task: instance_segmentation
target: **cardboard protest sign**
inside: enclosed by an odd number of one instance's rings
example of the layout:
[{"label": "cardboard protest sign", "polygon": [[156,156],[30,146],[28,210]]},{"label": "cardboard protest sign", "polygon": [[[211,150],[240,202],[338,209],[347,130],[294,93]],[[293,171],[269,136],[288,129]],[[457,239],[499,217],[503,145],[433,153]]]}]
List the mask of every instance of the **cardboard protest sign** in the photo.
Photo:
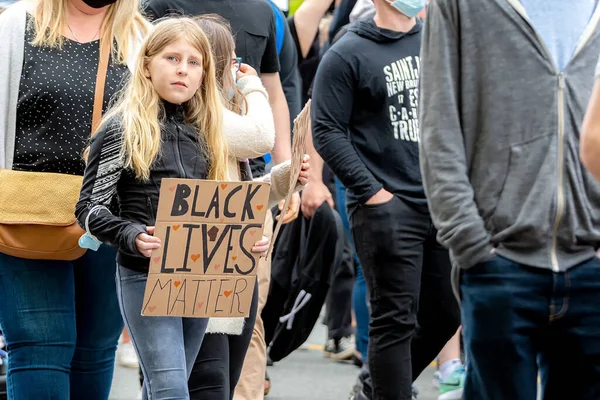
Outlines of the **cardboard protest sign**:
[{"label": "cardboard protest sign", "polygon": [[259,256],[251,252],[252,245],[262,238],[264,220],[268,210],[269,184],[254,182],[224,182],[182,179],[163,179],[162,181],[154,235],[162,240],[161,248],[152,253],[144,300],[142,306],[142,316],[222,317],[248,317],[256,278]]},{"label": "cardboard protest sign", "polygon": [[[289,190],[286,196],[281,215],[284,215],[288,208],[292,197],[294,193],[301,170],[303,158],[306,153],[306,136],[309,132],[311,119],[310,121],[311,100],[309,100],[301,112],[294,121],[293,137],[292,144],[292,154],[290,170],[290,179]],[[282,224],[278,224],[272,236],[269,250],[267,254],[267,258],[271,257],[272,251]]]}]

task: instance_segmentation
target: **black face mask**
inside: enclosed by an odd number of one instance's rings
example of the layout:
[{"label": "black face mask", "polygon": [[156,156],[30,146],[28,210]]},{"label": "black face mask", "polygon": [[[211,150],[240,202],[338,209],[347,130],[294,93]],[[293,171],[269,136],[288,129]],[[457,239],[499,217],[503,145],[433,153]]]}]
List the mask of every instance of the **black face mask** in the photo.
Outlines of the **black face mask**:
[{"label": "black face mask", "polygon": [[118,0],[84,0],[85,3],[89,6],[93,8],[101,8],[112,4],[116,2]]}]

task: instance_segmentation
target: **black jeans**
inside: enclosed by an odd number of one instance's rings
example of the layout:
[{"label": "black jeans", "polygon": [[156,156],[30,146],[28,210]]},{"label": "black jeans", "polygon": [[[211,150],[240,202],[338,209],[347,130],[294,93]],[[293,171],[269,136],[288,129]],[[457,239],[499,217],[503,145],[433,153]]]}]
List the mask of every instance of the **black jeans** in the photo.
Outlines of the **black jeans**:
[{"label": "black jeans", "polygon": [[600,400],[600,259],[594,258],[564,272],[555,273],[548,269],[528,267],[497,255],[461,273],[461,289],[464,339],[467,352],[467,376],[464,393],[464,400],[536,400],[538,373],[542,382],[542,399],[547,400]]},{"label": "black jeans", "polygon": [[448,252],[436,241],[436,231],[429,216],[419,212],[395,196],[389,203],[374,205],[360,205],[351,216],[351,224],[357,252],[368,286],[372,313],[370,321],[368,359],[373,389],[372,396],[365,394],[375,400],[410,400],[412,396],[411,384],[436,356],[446,343],[456,332],[460,323],[459,309],[451,287],[451,265]]},{"label": "black jeans", "polygon": [[338,340],[353,334],[354,330],[352,326],[352,295],[355,281],[354,272],[354,250],[346,234],[337,240],[344,240],[344,249],[340,264],[332,266],[332,273],[331,284],[326,302],[326,324],[328,328],[328,334],[329,338]]},{"label": "black jeans", "polygon": [[231,335],[207,333],[204,338],[201,349],[197,357],[188,382],[190,396],[190,400],[229,400],[233,399],[235,388],[239,380],[247,350],[251,339],[256,319],[258,303],[258,285],[256,283],[249,317],[246,319],[242,335]]}]

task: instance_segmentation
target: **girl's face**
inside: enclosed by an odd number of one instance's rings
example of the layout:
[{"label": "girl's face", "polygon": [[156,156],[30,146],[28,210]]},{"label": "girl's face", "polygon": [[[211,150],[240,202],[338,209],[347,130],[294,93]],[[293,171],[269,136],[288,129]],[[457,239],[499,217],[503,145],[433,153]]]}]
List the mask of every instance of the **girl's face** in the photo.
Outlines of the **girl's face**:
[{"label": "girl's face", "polygon": [[145,76],[151,80],[154,87],[161,99],[174,104],[181,104],[190,100],[201,86],[204,74],[202,54],[193,46],[184,40],[179,40],[170,44],[152,58],[148,64],[145,71]]}]

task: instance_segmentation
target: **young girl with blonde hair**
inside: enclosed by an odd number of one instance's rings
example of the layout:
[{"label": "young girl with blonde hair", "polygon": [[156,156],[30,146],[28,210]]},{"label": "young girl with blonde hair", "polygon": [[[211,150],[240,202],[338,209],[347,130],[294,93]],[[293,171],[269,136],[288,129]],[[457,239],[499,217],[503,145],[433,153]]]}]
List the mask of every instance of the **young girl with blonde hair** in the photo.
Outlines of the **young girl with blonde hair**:
[{"label": "young girl with blonde hair", "polygon": [[[76,212],[79,223],[88,227],[88,233],[103,242],[114,244],[118,248],[117,292],[124,320],[139,358],[144,380],[143,399],[188,399],[188,378],[202,342],[208,319],[172,317],[144,317],[140,316],[151,252],[160,247],[160,239],[153,237],[160,186],[162,178],[178,178],[227,180],[227,147],[222,134],[222,100],[215,76],[215,69],[209,42],[202,30],[189,18],[163,20],[158,23],[143,43],[132,77],[120,100],[105,118],[101,129],[92,141],[82,189]],[[251,249],[257,253],[266,252],[269,241],[264,238]],[[119,216],[113,214],[111,206],[118,198]],[[170,344],[165,352],[165,339]]]},{"label": "young girl with blonde hair", "polygon": [[[0,16],[0,208],[0,323],[7,342],[9,358],[8,383],[8,399],[74,399],[107,400],[111,388],[115,350],[123,325],[115,290],[115,250],[103,245],[95,252],[79,249],[78,240],[81,235],[73,214],[85,166],[81,156],[89,142],[93,120],[97,121],[126,76],[148,25],[139,11],[139,0],[22,0],[8,7]],[[54,234],[35,234],[49,228]],[[66,226],[55,226],[57,216]],[[33,192],[35,199],[24,194]]]},{"label": "young girl with blonde hair", "polygon": [[[212,53],[215,61],[217,80],[222,90],[222,97],[226,99],[224,114],[224,135],[229,146],[228,169],[229,176],[231,180],[252,179],[246,159],[262,156],[273,148],[275,132],[272,112],[269,103],[267,93],[254,69],[237,58],[235,52],[235,44],[229,24],[224,18],[214,14],[205,14],[194,19],[206,34],[211,44]],[[261,258],[258,268],[258,280],[249,318],[215,318],[210,320],[206,336],[189,381],[190,399],[215,400],[228,400],[233,398],[235,388],[238,382],[260,309],[258,300],[259,294],[266,297],[268,288],[264,286],[264,276],[270,274],[269,264]],[[271,184],[269,208],[275,205],[287,195],[290,184],[290,161],[275,165],[269,174],[253,180],[265,181]],[[306,157],[296,187],[298,191],[307,181],[309,169],[308,157]],[[267,230],[273,224],[269,214],[265,226]]]}]

